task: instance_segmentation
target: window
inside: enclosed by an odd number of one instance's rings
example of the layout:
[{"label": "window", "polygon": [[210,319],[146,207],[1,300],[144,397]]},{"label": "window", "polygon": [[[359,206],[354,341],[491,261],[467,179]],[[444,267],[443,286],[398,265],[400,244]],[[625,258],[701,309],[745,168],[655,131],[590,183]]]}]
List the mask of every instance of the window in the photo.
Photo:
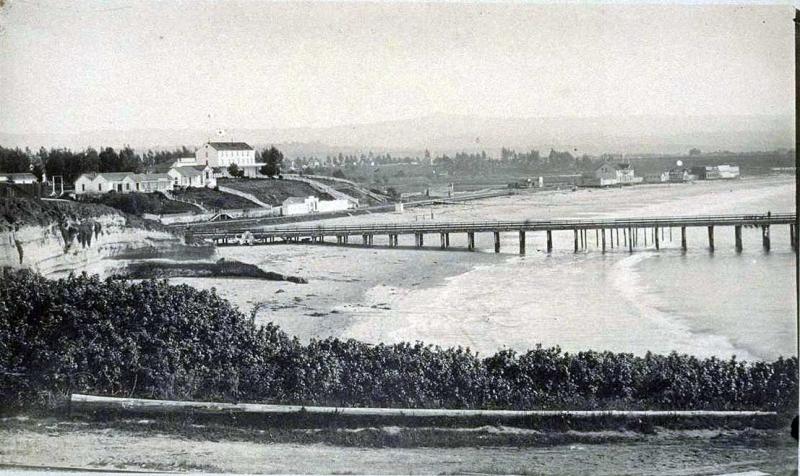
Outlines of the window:
[{"label": "window", "polygon": [[82,192],[85,192],[86,190],[86,185],[84,184],[82,184]]},{"label": "window", "polygon": [[140,183],[137,182],[136,185],[136,190],[139,191],[140,189]]},{"label": "window", "polygon": [[101,183],[99,184],[98,185],[98,191],[102,191],[102,183]]},{"label": "window", "polygon": [[130,191],[131,190],[130,185],[130,183],[127,183],[126,186],[126,190]]}]

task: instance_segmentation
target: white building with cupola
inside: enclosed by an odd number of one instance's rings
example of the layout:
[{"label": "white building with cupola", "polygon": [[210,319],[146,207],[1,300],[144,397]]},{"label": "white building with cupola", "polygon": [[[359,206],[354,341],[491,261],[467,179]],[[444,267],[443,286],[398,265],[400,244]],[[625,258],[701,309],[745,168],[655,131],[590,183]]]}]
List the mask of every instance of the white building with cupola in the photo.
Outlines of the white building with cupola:
[{"label": "white building with cupola", "polygon": [[260,169],[264,164],[256,161],[255,151],[249,144],[242,142],[207,142],[195,152],[196,165],[207,165],[211,167],[216,177],[223,177],[228,176],[228,168],[234,163],[248,177],[257,177]]}]

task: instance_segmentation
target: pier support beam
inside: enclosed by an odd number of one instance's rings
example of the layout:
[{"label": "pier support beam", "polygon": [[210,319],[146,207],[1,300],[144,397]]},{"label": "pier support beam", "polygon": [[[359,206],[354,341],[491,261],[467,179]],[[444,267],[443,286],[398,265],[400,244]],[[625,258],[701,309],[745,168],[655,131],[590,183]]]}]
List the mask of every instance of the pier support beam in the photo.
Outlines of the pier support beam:
[{"label": "pier support beam", "polygon": [[468,232],[467,234],[468,244],[468,248],[470,251],[474,251],[475,247],[475,233],[473,232]]},{"label": "pier support beam", "polygon": [[449,233],[445,233],[445,247],[448,248],[450,247]]},{"label": "pier support beam", "polygon": [[526,251],[526,233],[524,230],[520,230],[519,233],[519,254],[521,255],[525,255]]},{"label": "pier support beam", "polygon": [[441,249],[445,249],[446,248],[445,241],[445,233],[440,233],[440,247]]},{"label": "pier support beam", "polygon": [[714,251],[715,247],[714,246],[714,227],[712,226],[708,226],[708,235],[709,247],[710,251]]},{"label": "pier support beam", "polygon": [[681,228],[681,247],[683,251],[686,251],[687,249],[686,231],[686,227],[684,226],[682,227]]},{"label": "pier support beam", "polygon": [[798,250],[798,245],[797,228],[796,224],[790,224],[790,243],[793,250],[796,251]]},{"label": "pier support beam", "polygon": [[633,252],[633,230],[629,227],[627,230],[627,239],[629,248],[629,252]]},{"label": "pier support beam", "polygon": [[547,253],[552,252],[553,245],[552,236],[552,230],[547,230],[546,234],[547,236]]},{"label": "pier support beam", "polygon": [[495,231],[494,233],[493,231],[494,237],[494,249],[495,253],[499,253],[500,251],[500,232]]},{"label": "pier support beam", "polygon": [[605,252],[606,250],[606,236],[605,229],[601,229],[600,231],[602,239],[602,252]]},{"label": "pier support beam", "polygon": [[574,231],[574,251],[577,252],[578,252],[579,246],[579,242],[578,231],[576,228]]},{"label": "pier support beam", "polygon": [[737,253],[741,253],[743,248],[742,243],[742,226],[737,224],[734,228],[735,234],[735,249]]},{"label": "pier support beam", "polygon": [[763,247],[765,251],[769,251],[771,246],[770,239],[770,229],[769,225],[764,225],[766,226],[762,226],[762,241]]},{"label": "pier support beam", "polygon": [[659,230],[658,227],[655,227],[654,230],[654,241],[656,250],[659,250],[660,248]]}]

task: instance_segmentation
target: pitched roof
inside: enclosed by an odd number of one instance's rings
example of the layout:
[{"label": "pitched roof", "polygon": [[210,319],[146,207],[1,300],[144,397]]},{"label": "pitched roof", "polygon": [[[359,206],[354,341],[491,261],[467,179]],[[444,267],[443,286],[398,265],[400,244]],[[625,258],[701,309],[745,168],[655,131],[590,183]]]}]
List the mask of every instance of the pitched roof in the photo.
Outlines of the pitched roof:
[{"label": "pitched roof", "polygon": [[104,173],[90,174],[94,176],[91,178],[98,177],[102,177],[107,180],[112,181],[117,181],[122,180],[128,177],[135,179],[136,174],[132,172],[106,172]]},{"label": "pitched roof", "polygon": [[618,163],[615,165],[618,170],[630,169],[630,164],[626,163]]},{"label": "pitched roof", "polygon": [[247,144],[243,142],[207,142],[210,146],[217,150],[253,150],[253,148]]},{"label": "pitched roof", "polygon": [[135,174],[134,180],[139,181],[165,180],[173,181],[171,177],[167,174],[163,173],[152,173],[150,174]]},{"label": "pitched roof", "polygon": [[179,166],[177,167],[173,167],[169,170],[173,170],[177,172],[182,176],[187,177],[194,177],[202,174],[205,167],[195,166]]}]

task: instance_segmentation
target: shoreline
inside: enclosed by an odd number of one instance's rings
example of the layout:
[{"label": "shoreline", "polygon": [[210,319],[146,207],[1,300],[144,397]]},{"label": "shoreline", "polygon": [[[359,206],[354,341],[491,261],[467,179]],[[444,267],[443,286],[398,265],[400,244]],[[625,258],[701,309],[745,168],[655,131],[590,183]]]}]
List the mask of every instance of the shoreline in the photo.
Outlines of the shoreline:
[{"label": "shoreline", "polygon": [[[506,347],[524,352],[539,342],[546,346],[558,345],[570,350],[600,349],[634,353],[679,351],[724,357],[732,353],[749,360],[770,360],[778,354],[793,355],[788,346],[766,354],[751,342],[757,333],[749,333],[744,340],[723,330],[732,328],[723,320],[710,326],[697,316],[698,309],[677,303],[663,292],[683,292],[679,286],[657,279],[663,266],[685,267],[683,255],[675,250],[676,242],[664,242],[658,256],[638,263],[636,272],[644,282],[640,290],[655,308],[632,306],[641,296],[631,296],[622,309],[597,296],[583,304],[594,318],[589,327],[608,328],[604,335],[579,337],[588,327],[574,322],[577,311],[566,311],[557,304],[543,305],[555,293],[582,293],[579,283],[587,285],[613,271],[612,264],[628,257],[627,250],[611,250],[602,256],[594,252],[574,254],[566,248],[572,237],[556,236],[554,253],[540,252],[544,247],[539,236],[529,237],[528,256],[517,256],[515,237],[503,235],[502,253],[495,255],[487,237],[476,236],[478,252],[441,251],[436,248],[417,250],[408,248],[386,249],[309,245],[279,245],[248,248],[222,247],[217,252],[227,259],[235,259],[282,273],[306,276],[310,283],[302,290],[289,286],[259,286],[259,293],[250,293],[222,280],[194,279],[176,280],[204,288],[214,287],[246,311],[257,308],[258,323],[274,322],[302,341],[327,337],[353,338],[376,343],[420,340],[445,347],[460,345],[490,353]],[[533,202],[518,204],[508,197],[488,199],[473,206],[449,206],[435,210],[435,220],[466,219],[489,212],[517,217],[557,213],[572,217],[579,209],[582,217],[653,214],[666,207],[684,208],[687,201],[698,201],[699,212],[723,211],[733,203],[740,209],[761,208],[760,202],[772,203],[775,211],[795,185],[785,177],[767,177],[727,183],[660,185],[646,188],[660,194],[671,188],[671,194],[654,201],[647,196],[631,201],[631,189],[532,194]],[[784,252],[783,233],[778,233],[770,259],[763,259],[754,236],[745,235],[745,252],[735,258],[727,246],[728,236],[718,236],[717,263],[755,262],[758,268],[770,269],[770,263],[792,258]],[[619,319],[611,318],[624,310],[634,328],[659,316],[669,318],[658,325],[671,332],[639,335],[619,329]],[[385,214],[334,220],[337,225],[356,221],[415,220],[415,214]],[[516,303],[502,299],[490,309],[480,306],[479,299],[497,299],[497,294],[518,293]],[[688,251],[703,266],[714,266],[702,246]],[[530,312],[539,325],[525,324],[521,317],[508,322],[504,316]],[[442,314],[452,314],[450,331],[440,322]],[[495,280],[508,281],[508,290],[492,284]],[[689,236],[692,243],[702,240],[702,231]],[[451,310],[463,307],[464,318],[459,319]],[[575,284],[556,286],[565,279],[574,280]],[[622,299],[617,289],[609,299]],[[487,336],[497,344],[487,349]],[[375,236],[376,245],[383,245],[383,237]],[[456,234],[453,246],[463,246]],[[647,342],[662,343],[655,348]],[[572,266],[585,268],[581,273]]]}]

